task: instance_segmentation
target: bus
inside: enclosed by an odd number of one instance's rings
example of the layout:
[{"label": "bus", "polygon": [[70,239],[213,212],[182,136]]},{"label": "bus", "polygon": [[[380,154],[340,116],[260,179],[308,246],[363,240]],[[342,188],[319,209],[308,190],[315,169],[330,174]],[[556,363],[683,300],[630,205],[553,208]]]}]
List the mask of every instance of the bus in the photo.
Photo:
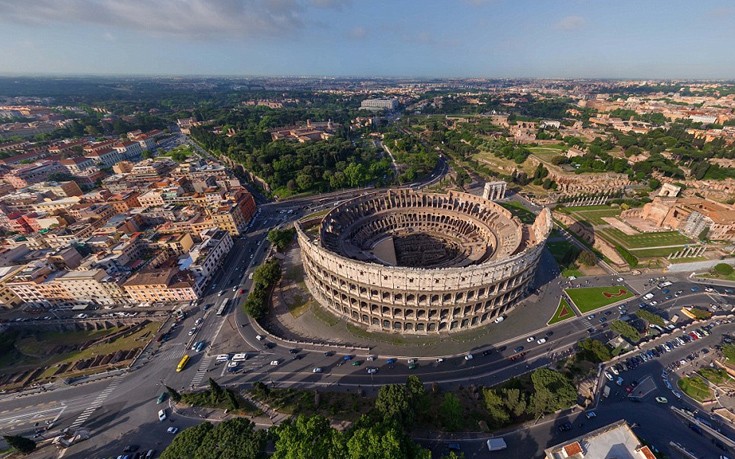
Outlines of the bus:
[{"label": "bus", "polygon": [[229,299],[227,298],[223,298],[225,299],[220,300],[221,302],[217,309],[216,314],[217,316],[221,316],[225,315],[226,312],[229,304]]},{"label": "bus", "polygon": [[181,359],[178,364],[175,372],[179,372],[183,371],[190,359],[190,356],[186,353]]}]

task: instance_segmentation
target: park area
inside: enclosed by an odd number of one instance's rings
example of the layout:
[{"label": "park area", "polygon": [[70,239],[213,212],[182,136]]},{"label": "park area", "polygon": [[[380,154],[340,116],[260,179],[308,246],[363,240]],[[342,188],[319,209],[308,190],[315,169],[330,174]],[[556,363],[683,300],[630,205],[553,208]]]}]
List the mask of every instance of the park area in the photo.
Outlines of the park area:
[{"label": "park area", "polygon": [[705,380],[698,375],[694,376],[681,378],[678,382],[679,388],[686,394],[695,400],[703,402],[712,398],[712,392]]},{"label": "park area", "polygon": [[610,286],[606,287],[597,287],[575,288],[564,289],[566,293],[580,312],[583,314],[594,310],[632,297],[634,294],[624,287],[620,286]]},{"label": "park area", "polygon": [[552,317],[548,322],[547,325],[552,325],[577,316],[574,311],[565,298],[561,298],[555,312]]}]

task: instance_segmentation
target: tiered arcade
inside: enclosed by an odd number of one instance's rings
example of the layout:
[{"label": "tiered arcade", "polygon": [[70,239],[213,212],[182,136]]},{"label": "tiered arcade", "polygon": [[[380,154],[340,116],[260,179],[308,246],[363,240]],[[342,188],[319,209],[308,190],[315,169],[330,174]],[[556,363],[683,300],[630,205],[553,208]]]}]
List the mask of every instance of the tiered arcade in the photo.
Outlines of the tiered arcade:
[{"label": "tiered arcade", "polygon": [[414,334],[432,334],[462,331],[483,326],[512,309],[523,296],[533,276],[552,224],[550,212],[545,208],[532,225],[525,225],[500,205],[476,196],[463,193],[433,194],[403,188],[364,195],[339,204],[321,220],[302,221],[296,225],[308,287],[315,298],[332,312],[374,331]]}]

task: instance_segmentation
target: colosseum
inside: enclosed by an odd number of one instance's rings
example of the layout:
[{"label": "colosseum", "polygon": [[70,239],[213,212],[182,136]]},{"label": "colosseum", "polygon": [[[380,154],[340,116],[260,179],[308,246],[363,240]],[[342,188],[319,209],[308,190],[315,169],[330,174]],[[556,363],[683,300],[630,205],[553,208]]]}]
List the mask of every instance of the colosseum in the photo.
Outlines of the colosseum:
[{"label": "colosseum", "polygon": [[512,309],[520,300],[533,277],[552,224],[550,212],[545,208],[532,225],[523,224],[507,210],[494,202],[469,194],[453,192],[446,194],[425,193],[406,189],[396,189],[363,195],[341,203],[321,219],[304,219],[296,224],[307,286],[314,297],[331,312],[369,330],[407,334],[453,333],[483,326]]}]

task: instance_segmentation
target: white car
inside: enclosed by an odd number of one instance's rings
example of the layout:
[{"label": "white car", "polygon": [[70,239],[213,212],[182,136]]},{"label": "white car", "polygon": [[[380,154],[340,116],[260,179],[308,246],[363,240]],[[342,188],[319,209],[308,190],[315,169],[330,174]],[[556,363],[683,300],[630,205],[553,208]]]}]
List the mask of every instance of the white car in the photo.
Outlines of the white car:
[{"label": "white car", "polygon": [[504,316],[501,316],[497,317],[494,321],[495,324],[500,323],[504,321],[505,317]]},{"label": "white car", "polygon": [[256,339],[260,341],[264,339],[265,338],[261,335],[256,335]]},{"label": "white car", "polygon": [[234,368],[238,366],[239,364],[239,362],[235,361],[229,361],[227,365],[228,368]]},{"label": "white car", "polygon": [[160,422],[164,421],[167,417],[165,410],[166,409],[162,409],[158,411],[158,418]]},{"label": "white car", "polygon": [[621,277],[620,277],[616,279],[616,282],[622,282],[625,280]]},{"label": "white car", "polygon": [[224,294],[224,290],[222,290],[218,293],[217,297],[218,295],[218,297],[223,295]]},{"label": "white car", "polygon": [[369,374],[373,374],[377,373],[378,369],[373,367],[369,367],[371,368],[367,368],[367,373]]},{"label": "white car", "polygon": [[547,339],[545,338],[541,338],[537,340],[537,344],[543,344],[547,342]]},{"label": "white car", "polygon": [[274,360],[270,362],[271,367],[272,366],[276,366],[279,365],[279,361],[278,360]]},{"label": "white car", "polygon": [[526,341],[530,343],[534,341],[535,339],[535,337],[533,336],[529,336]]},{"label": "white car", "polygon": [[180,430],[176,427],[169,427],[167,430],[168,433],[171,434],[175,434]]},{"label": "white car", "polygon": [[320,367],[315,367],[314,369],[313,367],[312,373],[322,373],[323,369]]},{"label": "white car", "polygon": [[473,359],[474,358],[473,354],[469,353],[464,356],[464,359],[468,361]]},{"label": "white car", "polygon": [[604,374],[605,378],[609,380],[609,381],[613,381],[613,376],[609,373],[606,371],[602,374]]},{"label": "white car", "polygon": [[611,367],[609,368],[612,373],[617,376],[618,374],[619,376],[619,372],[615,367]]},{"label": "white car", "polygon": [[199,318],[195,321],[195,325],[200,325],[203,321],[205,319],[201,318]]},{"label": "white car", "polygon": [[366,360],[369,361],[373,361],[375,360],[375,356],[370,355],[368,356],[367,356]]}]

